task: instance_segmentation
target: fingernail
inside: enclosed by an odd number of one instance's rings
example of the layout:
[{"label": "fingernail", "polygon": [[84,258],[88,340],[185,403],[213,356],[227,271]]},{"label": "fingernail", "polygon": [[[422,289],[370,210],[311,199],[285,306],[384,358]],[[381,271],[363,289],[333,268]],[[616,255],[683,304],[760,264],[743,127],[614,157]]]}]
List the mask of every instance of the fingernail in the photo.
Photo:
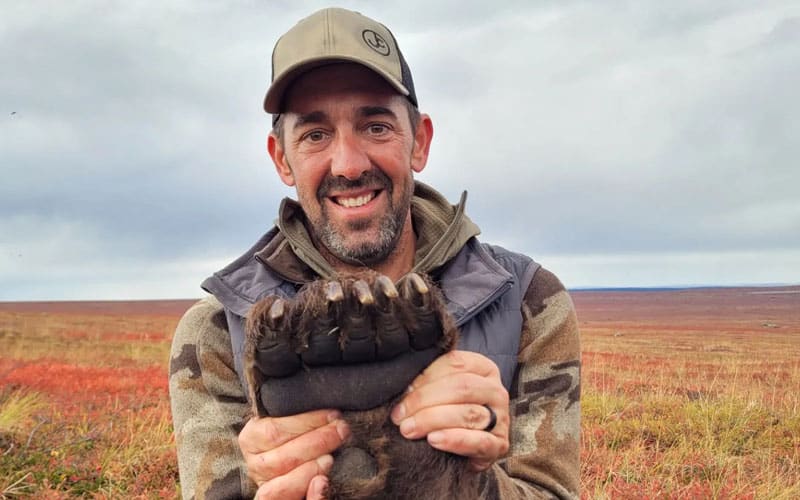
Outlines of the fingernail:
[{"label": "fingernail", "polygon": [[349,427],[346,422],[342,420],[336,423],[336,429],[338,434],[343,441],[349,437],[350,433]]},{"label": "fingernail", "polygon": [[443,441],[444,437],[443,433],[439,431],[434,431],[436,432],[429,433],[427,437],[427,441],[432,445],[437,445],[441,443]]},{"label": "fingernail", "polygon": [[340,418],[341,414],[340,411],[336,410],[331,410],[327,415],[327,421],[328,423],[332,422],[337,419]]},{"label": "fingernail", "polygon": [[329,471],[333,464],[334,459],[333,459],[332,455],[328,454],[320,457],[316,459],[318,465],[321,470],[327,473]]},{"label": "fingernail", "polygon": [[397,424],[405,417],[406,411],[405,406],[402,402],[394,407],[391,413],[391,418],[394,423]]},{"label": "fingernail", "polygon": [[401,434],[410,438],[415,436],[413,436],[415,429],[415,420],[413,416],[402,421],[399,427]]},{"label": "fingernail", "polygon": [[312,479],[312,483],[310,489],[310,496],[313,498],[322,498],[325,489],[328,482],[326,476],[318,476]]},{"label": "fingernail", "polygon": [[322,493],[325,488],[325,476],[318,476],[311,480],[311,486],[309,489],[308,494],[309,498],[322,498]]}]

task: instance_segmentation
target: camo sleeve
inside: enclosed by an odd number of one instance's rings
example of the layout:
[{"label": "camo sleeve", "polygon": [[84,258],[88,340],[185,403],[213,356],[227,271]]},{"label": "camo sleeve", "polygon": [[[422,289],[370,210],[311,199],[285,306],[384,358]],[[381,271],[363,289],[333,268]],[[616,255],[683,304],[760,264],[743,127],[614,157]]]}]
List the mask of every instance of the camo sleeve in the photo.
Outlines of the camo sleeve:
[{"label": "camo sleeve", "polygon": [[572,301],[564,287],[554,274],[541,268],[536,274],[526,294],[523,306],[523,324],[517,369],[510,393],[511,422],[509,455],[494,466],[498,498],[578,498],[580,486],[580,349],[577,319]]},{"label": "camo sleeve", "polygon": [[237,440],[238,434],[246,420],[249,407],[233,365],[232,350],[223,308],[215,298],[209,297],[197,303],[187,311],[179,323],[173,339],[169,375],[169,387],[180,474],[181,493],[184,499],[214,499],[252,497],[255,493],[255,485],[248,478]]}]

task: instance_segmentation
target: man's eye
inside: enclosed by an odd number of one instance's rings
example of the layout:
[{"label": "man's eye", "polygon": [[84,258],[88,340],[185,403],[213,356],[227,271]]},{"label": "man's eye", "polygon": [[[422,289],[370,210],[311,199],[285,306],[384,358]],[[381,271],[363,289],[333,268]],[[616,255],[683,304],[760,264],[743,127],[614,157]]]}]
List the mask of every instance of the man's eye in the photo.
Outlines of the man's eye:
[{"label": "man's eye", "polygon": [[386,133],[389,129],[386,125],[382,124],[369,124],[368,129],[369,133],[375,135],[380,135]]},{"label": "man's eye", "polygon": [[325,138],[325,134],[321,131],[311,131],[304,136],[304,139],[309,141],[312,142],[317,142],[321,141]]}]

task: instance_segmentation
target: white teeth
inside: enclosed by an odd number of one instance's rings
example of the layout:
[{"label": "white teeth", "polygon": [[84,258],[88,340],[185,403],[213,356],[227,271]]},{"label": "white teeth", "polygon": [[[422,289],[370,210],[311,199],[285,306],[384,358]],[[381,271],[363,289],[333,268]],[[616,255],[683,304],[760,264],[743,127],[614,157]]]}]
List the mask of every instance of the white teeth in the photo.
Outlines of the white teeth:
[{"label": "white teeth", "polygon": [[358,207],[363,205],[367,203],[373,199],[375,195],[373,192],[368,194],[353,198],[337,197],[336,202],[344,207],[351,208]]}]

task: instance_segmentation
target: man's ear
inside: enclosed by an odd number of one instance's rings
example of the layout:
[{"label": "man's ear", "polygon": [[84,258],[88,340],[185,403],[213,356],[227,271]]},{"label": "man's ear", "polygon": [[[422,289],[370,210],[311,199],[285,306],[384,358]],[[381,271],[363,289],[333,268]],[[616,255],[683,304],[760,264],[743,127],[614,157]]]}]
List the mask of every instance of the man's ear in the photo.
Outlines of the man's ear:
[{"label": "man's ear", "polygon": [[285,155],[285,150],[280,139],[271,131],[267,139],[267,150],[275,166],[277,172],[282,181],[288,186],[295,186],[295,180],[292,172]]},{"label": "man's ear", "polygon": [[411,158],[411,167],[414,172],[419,173],[425,168],[428,157],[433,134],[433,128],[432,121],[429,115],[425,114],[421,114],[415,135]]}]

